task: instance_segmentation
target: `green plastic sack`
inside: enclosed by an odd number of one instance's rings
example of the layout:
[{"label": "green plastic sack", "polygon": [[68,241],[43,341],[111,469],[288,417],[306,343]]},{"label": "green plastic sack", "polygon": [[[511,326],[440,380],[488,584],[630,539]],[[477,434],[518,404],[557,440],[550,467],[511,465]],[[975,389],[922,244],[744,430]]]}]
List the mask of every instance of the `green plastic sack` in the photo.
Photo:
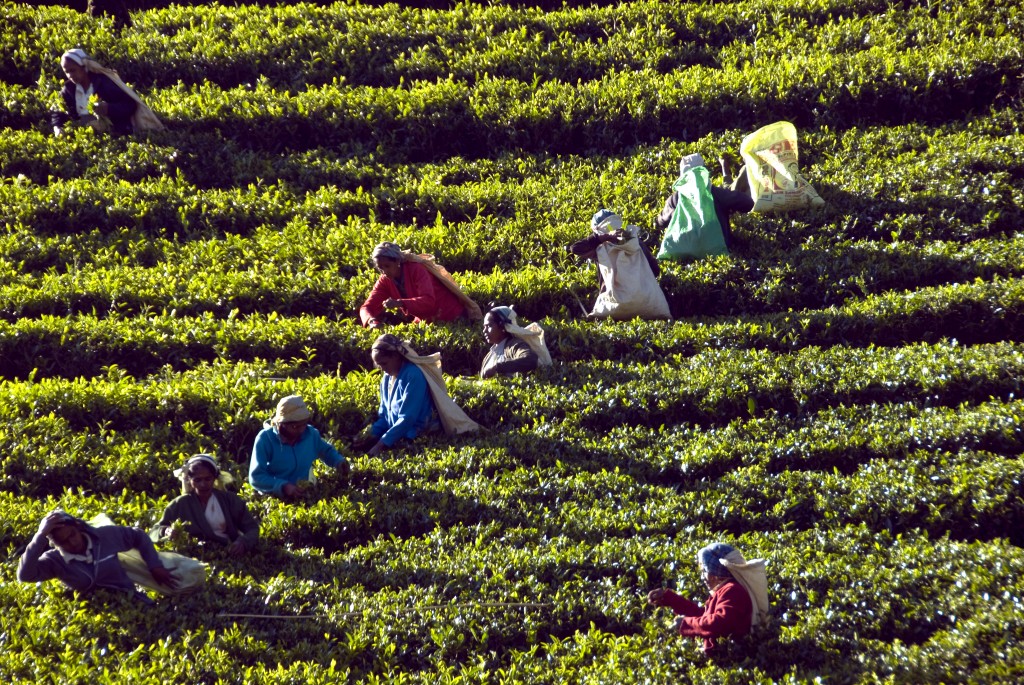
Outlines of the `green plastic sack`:
[{"label": "green plastic sack", "polygon": [[660,249],[656,257],[660,260],[676,259],[681,260],[699,259],[712,255],[723,255],[728,253],[722,228],[715,211],[714,201],[710,191],[708,170],[702,165],[688,169],[672,186],[679,196],[679,200],[663,238]]}]

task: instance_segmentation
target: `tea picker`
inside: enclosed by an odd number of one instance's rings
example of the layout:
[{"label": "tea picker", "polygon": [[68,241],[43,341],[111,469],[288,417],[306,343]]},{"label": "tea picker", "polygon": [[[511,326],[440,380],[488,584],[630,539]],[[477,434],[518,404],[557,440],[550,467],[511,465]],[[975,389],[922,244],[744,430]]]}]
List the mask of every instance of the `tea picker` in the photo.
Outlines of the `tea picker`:
[{"label": "tea picker", "polygon": [[647,601],[653,606],[671,608],[676,616],[675,625],[680,635],[700,639],[704,653],[714,652],[717,640],[727,637],[740,637],[748,634],[752,627],[764,624],[768,619],[769,604],[767,593],[767,579],[764,559],[746,561],[740,552],[728,544],[716,542],[701,549],[696,555],[702,578],[712,593],[703,607],[666,588],[659,588],[648,592]]}]

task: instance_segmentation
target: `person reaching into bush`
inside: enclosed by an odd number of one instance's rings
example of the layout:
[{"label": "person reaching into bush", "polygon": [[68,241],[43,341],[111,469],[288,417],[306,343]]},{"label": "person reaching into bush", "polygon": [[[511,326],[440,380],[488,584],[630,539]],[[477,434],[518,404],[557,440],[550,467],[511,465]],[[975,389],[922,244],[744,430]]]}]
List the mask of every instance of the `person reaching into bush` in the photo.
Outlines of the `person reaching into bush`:
[{"label": "person reaching into bush", "polygon": [[367,449],[370,456],[374,456],[404,440],[411,440],[421,435],[443,429],[448,435],[476,430],[478,426],[455,403],[448,394],[441,372],[440,353],[420,357],[407,342],[391,334],[382,334],[374,343],[371,350],[372,363],[383,372],[380,387],[380,401],[376,419],[364,432],[364,437],[357,439],[353,446],[359,449]]},{"label": "person reaching into bush", "polygon": [[309,424],[311,413],[301,397],[297,395],[283,397],[278,403],[275,413],[255,439],[250,462],[249,482],[259,492],[278,496],[286,500],[296,500],[302,497],[311,478],[313,463],[318,459],[341,472],[343,478],[347,478],[350,468],[346,459],[329,443],[324,440],[318,430]]},{"label": "person reaching into bush", "polygon": [[760,559],[747,562],[739,551],[724,543],[717,542],[702,548],[697,555],[702,577],[712,593],[703,607],[666,588],[657,588],[648,594],[648,602],[654,606],[671,608],[678,617],[676,621],[680,635],[702,639],[702,648],[705,653],[714,652],[717,640],[724,637],[746,635],[752,627],[766,622],[768,617],[767,580],[764,561]]},{"label": "person reaching into bush", "polygon": [[88,125],[98,132],[112,132],[120,135],[129,133],[163,129],[163,125],[153,112],[130,87],[125,84],[114,71],[103,67],[79,48],[65,52],[60,59],[60,65],[67,78],[61,92],[64,110],[51,112],[51,124],[56,135],[60,135],[68,124]]},{"label": "person reaching into bush", "polygon": [[157,538],[168,536],[173,539],[180,523],[184,530],[195,538],[227,546],[228,552],[234,556],[240,556],[255,548],[259,539],[259,525],[239,496],[224,487],[232,481],[230,474],[222,472],[216,460],[209,454],[197,454],[188,459],[185,464],[173,472],[182,482],[182,494],[169,504],[151,534]]},{"label": "person reaching into bush", "polygon": [[162,564],[149,536],[137,528],[113,525],[93,526],[58,509],[43,518],[38,529],[19,561],[17,577],[20,582],[38,582],[55,578],[76,591],[87,592],[100,588],[129,592],[149,603],[149,599],[137,592],[135,585],[123,566],[117,554],[137,549],[153,580],[170,589],[178,587],[178,578]]},{"label": "person reaching into bush", "polygon": [[583,259],[596,261],[598,269],[598,295],[591,311],[586,313],[587,317],[626,320],[635,318],[656,319],[671,319],[671,314],[667,300],[657,281],[659,270],[657,262],[641,241],[639,227],[623,225],[622,217],[607,209],[601,209],[593,215],[590,224],[590,236],[567,246],[567,250]]},{"label": "person reaching into bush", "polygon": [[[661,250],[658,255],[659,259],[681,256],[700,257],[706,254],[727,253],[731,240],[730,216],[736,212],[750,212],[755,204],[749,193],[736,190],[737,182],[746,178],[742,173],[733,184],[733,188],[724,188],[708,184],[704,158],[697,153],[684,156],[680,162],[680,176],[673,186],[673,191],[666,200],[663,208],[653,223],[658,230],[666,231],[672,226],[675,230],[689,229],[689,234],[684,241],[670,231],[666,233]],[[714,217],[706,216],[703,211],[709,199],[713,205]],[[686,201],[680,206],[680,197],[686,197]]]},{"label": "person reaching into bush", "polygon": [[373,329],[385,324],[452,321],[462,318],[477,320],[482,318],[479,306],[464,294],[447,271],[435,263],[430,255],[417,255],[403,250],[395,243],[386,242],[378,244],[372,254],[373,263],[381,274],[359,312],[362,324]]},{"label": "person reaching into bush", "polygon": [[533,371],[540,365],[551,365],[552,361],[544,341],[544,332],[536,322],[524,328],[518,325],[516,312],[510,307],[493,307],[484,317],[483,335],[491,347],[484,359],[481,368],[480,376],[485,379],[500,374],[510,374]]}]

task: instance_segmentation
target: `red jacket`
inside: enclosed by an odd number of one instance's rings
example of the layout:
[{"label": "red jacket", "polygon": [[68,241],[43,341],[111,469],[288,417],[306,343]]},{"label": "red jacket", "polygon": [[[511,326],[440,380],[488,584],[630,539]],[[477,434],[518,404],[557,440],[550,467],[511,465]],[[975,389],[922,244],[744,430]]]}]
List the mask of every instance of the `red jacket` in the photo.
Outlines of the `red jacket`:
[{"label": "red jacket", "polygon": [[379,278],[360,309],[360,320],[365,327],[371,319],[380,318],[385,311],[383,304],[389,297],[400,301],[402,313],[415,318],[413,322],[452,321],[464,315],[465,308],[460,300],[422,265],[414,262],[404,261],[402,265],[401,291],[398,282],[384,275]]},{"label": "red jacket", "polygon": [[703,652],[714,650],[716,638],[728,636],[742,636],[750,631],[753,609],[753,603],[747,590],[736,580],[727,580],[717,587],[711,594],[703,609],[699,605],[684,598],[669,590],[665,592],[663,604],[672,608],[675,613],[682,616],[679,631],[682,636],[703,638]]}]

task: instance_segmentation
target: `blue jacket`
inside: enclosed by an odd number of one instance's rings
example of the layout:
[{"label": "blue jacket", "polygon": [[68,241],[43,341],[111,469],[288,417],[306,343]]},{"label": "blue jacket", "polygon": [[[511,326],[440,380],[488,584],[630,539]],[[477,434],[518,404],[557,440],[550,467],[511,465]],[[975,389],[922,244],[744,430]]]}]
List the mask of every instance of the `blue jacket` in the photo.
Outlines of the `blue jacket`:
[{"label": "blue jacket", "polygon": [[20,560],[17,572],[18,580],[24,582],[44,581],[55,577],[76,591],[89,591],[98,587],[129,591],[135,591],[135,585],[127,576],[117,557],[119,552],[137,549],[149,569],[163,567],[151,540],[143,531],[135,528],[119,526],[107,526],[93,527],[85,525],[85,532],[92,541],[92,563],[80,560],[66,560],[57,549],[51,549],[47,537],[37,533],[30,542]]},{"label": "blue jacket", "polygon": [[423,432],[435,428],[438,422],[427,382],[423,372],[414,364],[405,360],[396,378],[384,374],[380,386],[380,402],[377,420],[372,424],[371,431],[373,435],[381,440],[386,446],[390,447],[403,438],[413,439]]},{"label": "blue jacket", "polygon": [[318,458],[329,466],[336,467],[346,459],[330,444],[325,441],[317,430],[308,425],[299,440],[293,445],[284,444],[276,427],[266,423],[254,442],[249,471],[249,482],[255,489],[266,494],[280,495],[283,487],[286,483],[297,484],[298,480],[307,479],[314,461]]}]

